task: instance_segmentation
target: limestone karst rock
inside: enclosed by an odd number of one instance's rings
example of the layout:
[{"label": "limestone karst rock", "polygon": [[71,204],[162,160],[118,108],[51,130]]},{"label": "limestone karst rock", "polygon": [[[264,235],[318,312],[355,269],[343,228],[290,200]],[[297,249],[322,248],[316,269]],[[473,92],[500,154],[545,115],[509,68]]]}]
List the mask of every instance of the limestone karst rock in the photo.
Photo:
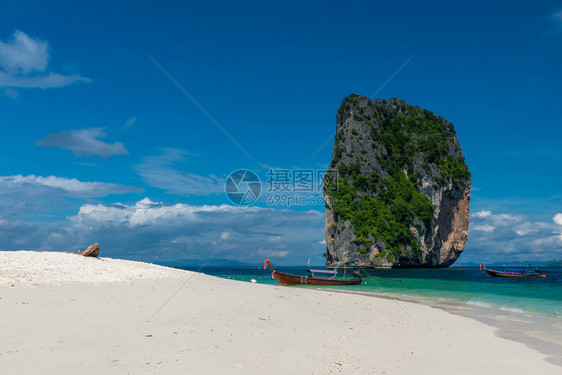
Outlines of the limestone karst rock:
[{"label": "limestone karst rock", "polygon": [[324,191],[326,206],[325,236],[327,245],[326,259],[328,265],[353,263],[357,266],[376,267],[445,267],[451,265],[464,250],[469,222],[469,206],[471,179],[453,124],[427,110],[415,107],[399,99],[373,100],[352,94],[344,99],[337,113],[337,129],[332,162],[325,180]]}]

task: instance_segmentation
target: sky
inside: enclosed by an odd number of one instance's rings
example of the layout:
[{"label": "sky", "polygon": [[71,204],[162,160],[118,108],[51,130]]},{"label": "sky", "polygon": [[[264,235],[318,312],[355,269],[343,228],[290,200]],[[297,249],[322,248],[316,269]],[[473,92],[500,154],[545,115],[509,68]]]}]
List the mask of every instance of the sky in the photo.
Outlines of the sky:
[{"label": "sky", "polygon": [[[98,241],[104,256],[156,262],[187,260],[230,259],[254,264],[268,257],[280,265],[323,264],[324,242],[324,208],[316,181],[331,161],[337,110],[343,97],[351,93],[386,99],[398,97],[453,122],[472,175],[470,238],[458,263],[562,259],[562,155],[559,148],[562,137],[562,3],[553,1],[530,2],[436,1],[293,1],[275,2],[253,1],[177,1],[47,2],[6,0],[0,6],[0,160],[0,250],[81,250]],[[236,204],[236,194],[225,195],[225,185],[252,192],[254,174],[261,181],[259,195],[244,196],[244,205]]]}]

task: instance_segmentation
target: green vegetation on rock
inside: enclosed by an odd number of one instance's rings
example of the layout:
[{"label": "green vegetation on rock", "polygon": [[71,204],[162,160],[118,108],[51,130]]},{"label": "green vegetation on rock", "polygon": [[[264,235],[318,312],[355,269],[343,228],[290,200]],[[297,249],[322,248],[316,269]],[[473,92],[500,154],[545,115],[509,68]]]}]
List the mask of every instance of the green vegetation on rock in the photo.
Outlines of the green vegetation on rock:
[{"label": "green vegetation on rock", "polygon": [[[348,174],[338,178],[338,188],[331,194],[334,204],[333,209],[335,214],[342,219],[350,221],[353,226],[356,238],[355,243],[360,246],[360,252],[366,253],[373,240],[385,241],[386,249],[398,255],[405,244],[409,245],[414,255],[418,255],[419,249],[415,234],[410,231],[410,227],[422,224],[428,226],[431,222],[433,211],[433,206],[430,200],[417,190],[412,182],[407,179],[403,173],[399,173],[392,178],[383,177],[379,179],[377,175],[367,177],[360,175],[353,176],[351,184],[346,178]],[[374,197],[367,193],[377,189],[379,193]]]},{"label": "green vegetation on rock", "polygon": [[[337,189],[328,190],[337,223],[348,221],[353,225],[355,238],[352,242],[356,244],[360,253],[367,253],[374,242],[383,243],[386,251],[379,253],[379,257],[385,256],[389,262],[402,257],[421,257],[418,232],[428,232],[433,220],[434,207],[429,198],[423,193],[422,180],[433,183],[433,188],[450,184],[462,188],[470,179],[470,174],[458,145],[453,125],[428,111],[418,108],[399,100],[385,101],[374,101],[352,94],[343,100],[338,112],[338,123],[346,125],[338,128],[334,149],[334,156],[330,168],[337,170],[338,180]],[[358,143],[355,151],[349,152],[353,142]],[[364,159],[368,161],[367,165],[359,163]],[[362,134],[369,135],[364,140]]]}]

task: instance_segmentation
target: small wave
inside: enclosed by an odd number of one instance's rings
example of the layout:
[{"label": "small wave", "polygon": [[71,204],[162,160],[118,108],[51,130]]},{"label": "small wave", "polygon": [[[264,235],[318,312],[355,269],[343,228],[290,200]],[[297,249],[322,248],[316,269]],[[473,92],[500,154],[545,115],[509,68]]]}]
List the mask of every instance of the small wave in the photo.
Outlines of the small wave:
[{"label": "small wave", "polygon": [[500,310],[515,313],[520,314],[524,314],[524,310],[523,310],[519,308],[501,307],[498,309]]},{"label": "small wave", "polygon": [[526,312],[522,309],[513,307],[499,306],[484,302],[480,301],[469,301],[465,303],[468,305],[487,308],[496,308],[502,311],[510,312],[511,313],[523,314]]},{"label": "small wave", "polygon": [[490,308],[493,306],[491,304],[479,301],[467,301],[466,304],[474,306]]}]

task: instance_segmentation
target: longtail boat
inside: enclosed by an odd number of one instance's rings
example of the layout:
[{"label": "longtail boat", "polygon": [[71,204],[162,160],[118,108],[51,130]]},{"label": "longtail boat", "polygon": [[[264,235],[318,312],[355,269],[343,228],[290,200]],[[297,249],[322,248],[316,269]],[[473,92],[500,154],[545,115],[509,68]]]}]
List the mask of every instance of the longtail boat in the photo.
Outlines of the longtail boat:
[{"label": "longtail boat", "polygon": [[[363,278],[359,277],[351,279],[336,279],[337,271],[319,270],[308,270],[311,274],[311,276],[301,276],[275,271],[271,264],[269,259],[266,259],[264,263],[264,270],[268,266],[272,272],[272,274],[280,285],[340,285],[356,285],[361,284]],[[319,276],[321,275],[330,275],[328,276]]]},{"label": "longtail boat", "polygon": [[483,269],[489,276],[494,277],[504,277],[519,278],[542,277],[546,278],[546,275],[539,272],[539,270],[535,270],[535,273],[527,273],[526,271],[518,269],[506,269],[503,271],[499,271],[495,270],[487,269],[481,261],[480,267],[481,271]]}]

